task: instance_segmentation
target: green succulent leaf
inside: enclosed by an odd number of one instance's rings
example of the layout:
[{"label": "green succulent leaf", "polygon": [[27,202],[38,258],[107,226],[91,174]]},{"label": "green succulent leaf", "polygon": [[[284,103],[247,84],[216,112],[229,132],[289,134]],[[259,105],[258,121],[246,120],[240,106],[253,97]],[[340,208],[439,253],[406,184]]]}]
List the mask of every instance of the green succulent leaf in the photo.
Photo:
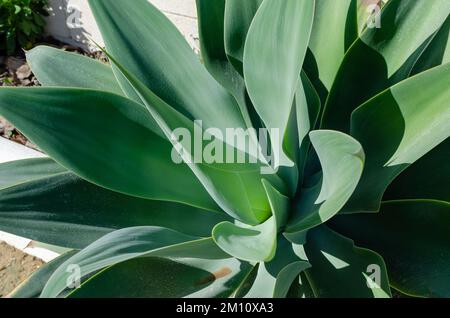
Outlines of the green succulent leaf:
[{"label": "green succulent leaf", "polygon": [[262,224],[255,226],[247,226],[244,224],[234,224],[230,222],[224,222],[217,225],[213,230],[212,235],[217,245],[230,255],[242,260],[258,262],[264,262],[272,260],[277,250],[277,238],[278,230],[286,223],[288,215],[289,199],[280,193],[267,181],[263,179],[263,183],[267,193],[273,214],[269,219]]},{"label": "green succulent leaf", "polygon": [[122,229],[108,234],[93,243],[63,263],[53,274],[48,281],[41,294],[42,298],[56,297],[67,288],[67,282],[72,273],[66,269],[72,264],[78,266],[81,278],[109,266],[138,257],[147,255],[151,252],[168,246],[190,241],[195,241],[195,237],[186,235],[175,231],[163,228],[143,226]]},{"label": "green succulent leaf", "polygon": [[[275,140],[271,133],[272,142],[277,142],[282,146],[299,80],[305,54],[307,49],[314,16],[314,1],[308,0],[266,0],[261,5],[249,29],[244,52],[244,75],[249,95],[258,113],[268,129],[279,128],[279,139]],[[281,166],[292,166],[292,160],[281,151],[279,161]],[[277,18],[283,16],[282,20]]]},{"label": "green succulent leaf", "polygon": [[[0,165],[0,181],[14,181],[15,177],[22,176],[21,183],[13,182],[8,188],[0,187],[0,229],[7,232],[26,237],[40,242],[72,248],[83,248],[110,232],[123,228],[148,225],[166,227],[190,235],[208,237],[215,225],[229,219],[226,214],[208,211],[177,203],[142,199],[124,195],[94,185],[81,179],[72,173],[64,169],[49,159],[31,159]],[[57,174],[45,175],[36,177],[37,171],[58,171]]]},{"label": "green succulent leaf", "polygon": [[254,268],[254,275],[247,277],[250,287],[246,291],[242,291],[240,297],[251,298],[283,298],[287,296],[290,288],[301,272],[310,267],[310,264],[305,260],[298,257],[298,251],[302,249],[302,246],[291,243],[281,236],[279,236],[277,245],[278,247],[275,256],[270,262],[260,263]]},{"label": "green succulent leaf", "polygon": [[386,262],[392,286],[408,295],[427,297],[450,297],[449,284],[449,271],[448,262],[450,255],[449,225],[450,221],[450,203],[428,200],[406,200],[386,202],[382,204],[380,212],[376,214],[360,214],[340,216],[333,221],[332,228],[354,239],[356,243],[374,250],[382,254]]},{"label": "green succulent leaf", "polygon": [[309,44],[309,51],[306,56],[304,68],[306,72],[320,94],[324,102],[331,88],[342,61],[346,52],[349,47],[358,36],[356,18],[356,6],[357,0],[341,0],[338,2],[334,0],[316,0],[316,4],[313,27]]},{"label": "green succulent leaf", "polygon": [[43,86],[51,86],[68,87],[85,88],[105,91],[114,93],[120,95],[124,94],[117,82],[113,72],[110,66],[102,63],[91,58],[83,56],[79,54],[66,52],[62,50],[50,47],[42,46],[38,46],[26,53],[27,60],[34,74]]},{"label": "green succulent leaf", "polygon": [[362,178],[355,192],[345,208],[345,212],[374,212],[378,211],[382,196],[389,184],[404,170],[450,136],[450,109],[447,102],[450,98],[450,90],[446,89],[450,86],[450,63],[435,68],[399,83],[358,108],[352,115],[351,128],[351,133],[362,145],[366,153],[366,163]]},{"label": "green succulent leaf", "polygon": [[151,117],[143,107],[135,107],[135,103],[120,96],[104,92],[79,89],[47,88],[5,88],[0,91],[0,113],[6,117],[36,144],[59,163],[68,168],[84,179],[112,190],[139,197],[180,202],[203,208],[221,211],[186,165],[174,163],[171,159],[172,145],[153,132],[158,127],[153,127]]},{"label": "green succulent leaf", "polygon": [[311,144],[311,141],[309,137],[309,132],[315,129],[319,119],[321,108],[321,104],[320,99],[313,85],[307,76],[306,73],[302,72],[301,77],[301,83],[299,83],[295,98],[296,114],[298,134],[299,149],[299,153],[297,161],[298,170],[299,170],[298,184],[303,184],[305,173],[305,169]]},{"label": "green succulent leaf", "polygon": [[[311,267],[306,273],[309,282],[316,297],[333,298],[339,297],[358,298],[362,297],[367,298],[379,298],[390,297],[390,287],[385,264],[381,256],[372,251],[354,246],[352,241],[331,230],[325,226],[321,226],[313,229],[308,232],[307,241],[305,248]],[[372,278],[370,274],[376,274]]]},{"label": "green succulent leaf", "polygon": [[[0,114],[51,158],[21,160],[0,165],[0,230],[26,237],[69,253],[46,265],[10,295],[14,297],[141,297],[328,298],[449,297],[450,223],[449,155],[450,151],[450,1],[444,0],[196,0],[198,21],[200,56],[193,50],[167,16],[148,1],[88,0],[106,47],[99,46],[110,62],[106,63],[41,45],[26,53],[29,64],[44,88],[0,88]],[[0,48],[9,52],[19,45],[30,49],[44,24],[38,13],[25,5],[20,11],[8,2],[9,11],[27,15],[29,19],[18,21],[19,32],[4,32]],[[70,288],[72,278],[80,278],[81,286]]]},{"label": "green succulent leaf", "polygon": [[450,152],[450,140],[448,137],[446,140],[417,161],[411,165],[392,182],[386,191],[383,197],[384,201],[398,200],[403,199],[427,199],[445,201],[450,202],[450,189],[447,185],[450,178],[450,166],[448,163],[448,159]]},{"label": "green succulent leaf", "polygon": [[[125,297],[144,298],[225,298],[231,295],[252,268],[249,264],[233,259],[214,260],[208,259],[168,259],[152,257],[147,257],[130,260],[108,268],[86,281],[81,287],[70,294],[68,298],[120,298]],[[130,272],[135,274],[130,276]]]},{"label": "green succulent leaf", "polygon": [[[147,87],[163,100],[190,119],[201,119],[207,128],[217,128],[225,132],[225,128],[244,128],[246,125],[236,100],[220,85],[214,79],[200,62],[198,58],[183,37],[172,23],[158,10],[146,0],[125,1],[103,0],[90,0],[89,3],[100,29],[108,51],[117,61]],[[139,95],[121,72],[114,67],[115,73],[121,86],[126,94],[137,102],[142,103]]]},{"label": "green succulent leaf", "polygon": [[225,0],[196,0],[197,7],[198,23],[202,60],[206,67],[213,77],[235,97],[241,109],[241,112],[246,123],[247,127],[252,127],[251,117],[249,114],[253,109],[248,100],[246,93],[246,89],[244,80],[240,73],[236,71],[233,65],[229,60],[226,52],[224,38],[223,39],[225,24],[225,8],[226,4]]},{"label": "green succulent leaf", "polygon": [[[227,164],[214,162],[210,164],[196,162],[193,152],[182,144],[173,139],[173,131],[181,127],[190,132],[190,136],[196,136],[198,131],[203,129],[178,112],[162,100],[119,64],[110,54],[110,58],[124,76],[134,88],[149,112],[166,136],[177,150],[182,159],[191,169],[217,204],[227,213],[237,219],[251,225],[259,224],[267,219],[270,215],[270,208],[261,179],[261,169],[269,168],[267,178],[279,188],[284,190],[283,182],[266,163],[258,162],[259,158],[250,157],[258,160],[254,163],[249,159],[243,163]],[[245,149],[237,148],[223,142],[224,136],[213,136],[221,149],[225,148],[224,152],[240,153],[247,154]],[[251,137],[246,145],[250,147],[252,141]]]},{"label": "green succulent leaf", "polygon": [[445,64],[450,63],[450,13],[448,18],[434,37],[432,41],[425,50],[420,57],[416,63],[412,72],[412,75],[414,75],[432,68],[441,65]]},{"label": "green succulent leaf", "polygon": [[59,175],[66,172],[67,170],[50,159],[42,158],[38,159],[31,159],[8,162],[0,164],[0,191],[32,181],[49,178],[49,177]]},{"label": "green succulent leaf", "polygon": [[374,96],[402,80],[408,77],[421,53],[430,43],[435,33],[443,24],[450,12],[450,2],[446,0],[423,1],[407,0],[390,0],[380,13],[381,28],[368,28],[352,46],[345,56],[327,100],[322,120],[322,128],[337,130],[348,133],[350,129],[350,117],[353,110]]},{"label": "green succulent leaf", "polygon": [[240,74],[243,75],[243,67],[245,43],[248,35],[248,31],[255,15],[263,0],[248,0],[244,1],[240,0],[225,0],[224,33],[225,50],[229,60]]},{"label": "green succulent leaf", "polygon": [[43,289],[48,280],[58,267],[60,266],[67,260],[76,254],[78,251],[74,250],[66,253],[47,263],[43,265],[26,280],[19,285],[8,297],[13,298],[38,298],[42,292]]},{"label": "green succulent leaf", "polygon": [[310,133],[310,138],[321,162],[323,176],[316,185],[308,189],[303,189],[300,198],[295,207],[296,212],[291,219],[286,230],[285,236],[291,239],[294,236],[298,236],[300,232],[304,232],[327,221],[339,212],[351,196],[357,185],[361,177],[364,165],[364,153],[362,147],[356,140],[349,136],[339,132],[333,131],[314,131]]},{"label": "green succulent leaf", "polygon": [[276,298],[283,298],[287,296],[292,283],[299,275],[302,272],[312,266],[307,262],[299,261],[290,264],[281,270],[277,277],[275,285],[273,297]]}]

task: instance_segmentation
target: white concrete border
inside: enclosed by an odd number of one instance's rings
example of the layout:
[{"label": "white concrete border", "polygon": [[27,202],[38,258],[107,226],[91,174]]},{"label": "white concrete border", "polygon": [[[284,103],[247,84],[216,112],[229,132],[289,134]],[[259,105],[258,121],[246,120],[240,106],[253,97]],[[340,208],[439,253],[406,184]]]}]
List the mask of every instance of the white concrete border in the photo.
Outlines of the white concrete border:
[{"label": "white concrete border", "polygon": [[[100,44],[104,44],[87,0],[50,0],[50,15],[47,19],[47,33],[61,41],[72,45],[81,47],[89,51],[93,51],[97,49],[95,46],[89,45],[88,37]],[[148,0],[164,13],[169,18],[185,37],[193,49],[198,50],[198,38],[197,17],[195,0]],[[119,1],[133,1],[131,0],[116,0]]]}]

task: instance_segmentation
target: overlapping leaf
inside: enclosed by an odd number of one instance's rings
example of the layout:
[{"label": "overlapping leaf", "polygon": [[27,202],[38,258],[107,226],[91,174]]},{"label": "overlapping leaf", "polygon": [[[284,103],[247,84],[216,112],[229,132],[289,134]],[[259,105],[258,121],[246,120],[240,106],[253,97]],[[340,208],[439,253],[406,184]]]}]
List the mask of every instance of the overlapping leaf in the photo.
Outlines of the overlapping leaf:
[{"label": "overlapping leaf", "polygon": [[[235,99],[221,86],[217,83],[200,62],[198,58],[183,37],[172,23],[158,10],[146,0],[125,1],[105,0],[91,0],[89,3],[101,32],[108,51],[122,65],[140,81],[164,101],[186,116],[191,119],[202,119],[206,128],[217,128],[225,132],[225,128],[245,128],[246,124]],[[135,90],[121,72],[115,68],[115,72],[121,86],[127,95],[142,104],[142,102]]]},{"label": "overlapping leaf", "polygon": [[384,256],[388,270],[391,283],[395,288],[409,295],[427,297],[450,297],[450,291],[448,287],[450,283],[450,276],[448,264],[450,257],[449,241],[450,219],[450,204],[446,202],[427,200],[407,200],[387,202],[382,204],[380,212],[376,214],[361,214],[345,216],[339,216],[332,224],[333,228],[353,239],[357,244],[370,248]]},{"label": "overlapping leaf", "polygon": [[285,235],[290,239],[294,236],[298,236],[300,232],[304,232],[327,221],[340,211],[352,194],[360,179],[364,165],[364,153],[360,144],[355,140],[349,136],[339,132],[331,131],[314,131],[309,134],[318,155],[322,166],[322,177],[316,185],[308,189],[302,189],[300,198],[295,207],[296,212],[290,219]]},{"label": "overlapping leaf", "polygon": [[345,212],[373,212],[378,211],[382,196],[388,186],[396,176],[450,136],[450,109],[447,104],[450,97],[450,90],[446,89],[450,86],[450,63],[435,68],[404,81],[384,92],[360,107],[352,114],[351,133],[362,145],[366,153],[366,163],[362,178],[355,192],[345,208]]},{"label": "overlapping leaf", "polygon": [[112,70],[110,66],[102,63],[91,58],[83,56],[79,54],[66,52],[55,48],[43,46],[39,46],[27,52],[26,57],[34,74],[43,86],[73,87],[94,89],[111,92],[121,95],[123,94],[121,89],[117,82]]},{"label": "overlapping leaf", "polygon": [[172,145],[153,132],[151,117],[143,107],[136,107],[134,103],[120,96],[92,90],[53,88],[5,88],[0,91],[0,114],[4,115],[17,127],[56,161],[87,180],[107,188],[134,196],[147,198],[181,202],[209,209],[218,210],[217,206],[186,165],[175,164],[171,159]]},{"label": "overlapping leaf", "polygon": [[[350,129],[350,117],[353,110],[374,96],[393,85],[408,77],[420,55],[431,41],[435,33],[442,25],[450,13],[450,3],[446,0],[420,1],[410,0],[390,0],[381,12],[381,28],[368,28],[352,46],[344,58],[335,80],[325,107],[322,122],[322,128],[339,130],[347,133]],[[427,12],[426,16],[422,12]]]},{"label": "overlapping leaf", "polygon": [[[325,226],[320,226],[308,232],[307,244],[305,246],[306,253],[311,264],[311,268],[306,271],[309,282],[316,297],[323,298],[333,298],[340,297],[359,298],[363,297],[372,298],[382,298],[390,296],[390,287],[385,264],[381,256],[372,251],[354,246],[352,241],[336,233]],[[375,276],[370,276],[375,270]]]},{"label": "overlapping leaf", "polygon": [[[273,145],[278,144],[281,148],[289,119],[300,74],[310,35],[314,13],[314,1],[306,0],[267,0],[262,3],[256,14],[248,32],[244,54],[244,76],[249,95],[259,115],[268,129],[278,129],[278,136],[271,134]],[[279,164],[283,166],[292,166],[292,160],[282,151],[275,149],[275,153],[280,156]],[[283,19],[277,18],[283,15]]]},{"label": "overlapping leaf", "polygon": [[[226,259],[195,259],[191,258],[177,259],[168,259],[152,257],[145,257],[131,260],[106,269],[85,282],[81,287],[70,294],[68,298],[120,298],[124,297],[143,298],[224,298],[231,295],[251,269],[250,265],[232,258]],[[130,272],[135,274],[130,276]]]},{"label": "overlapping leaf", "polygon": [[171,245],[175,245],[195,240],[195,237],[182,234],[168,229],[157,227],[134,227],[116,231],[106,235],[67,260],[53,273],[42,292],[41,297],[45,298],[57,296],[67,288],[67,281],[72,273],[66,269],[73,264],[79,267],[81,278],[106,267],[138,257],[143,256],[151,252]]},{"label": "overlapping leaf", "polygon": [[[142,199],[124,195],[94,185],[81,179],[58,165],[49,159],[33,159],[0,165],[0,179],[3,183],[8,180],[13,181],[18,176],[23,176],[23,181],[18,184],[14,181],[9,187],[0,189],[0,229],[8,232],[42,242],[72,248],[83,248],[108,233],[123,228],[128,227],[149,225],[166,227],[190,235],[206,237],[210,235],[212,229],[215,225],[228,219],[224,213],[212,212],[177,203]],[[55,175],[47,175],[36,177],[36,172],[50,169],[47,167],[55,167],[50,170],[61,172]]]},{"label": "overlapping leaf", "polygon": [[213,237],[218,246],[231,255],[239,259],[250,261],[263,262],[272,260],[277,250],[277,238],[279,229],[286,223],[288,215],[289,199],[280,193],[267,181],[263,179],[263,183],[267,193],[271,207],[272,215],[268,220],[261,224],[256,226],[237,225],[230,222],[224,222],[217,225],[213,230]]}]

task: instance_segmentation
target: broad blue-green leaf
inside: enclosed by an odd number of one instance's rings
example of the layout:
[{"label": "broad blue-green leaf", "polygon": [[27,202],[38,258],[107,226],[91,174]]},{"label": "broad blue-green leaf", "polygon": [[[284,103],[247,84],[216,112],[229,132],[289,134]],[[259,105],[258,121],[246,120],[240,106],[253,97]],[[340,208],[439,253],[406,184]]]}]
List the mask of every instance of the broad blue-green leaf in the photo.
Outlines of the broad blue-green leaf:
[{"label": "broad blue-green leaf", "polygon": [[[0,180],[4,182],[11,180],[16,176],[23,176],[23,182],[0,189],[0,229],[7,232],[26,237],[41,242],[72,248],[83,248],[110,232],[127,227],[150,225],[166,227],[186,234],[205,237],[210,236],[211,230],[215,225],[228,219],[224,213],[218,213],[195,208],[190,206],[169,202],[149,200],[123,195],[94,185],[79,178],[72,173],[64,169],[49,159],[30,159],[8,164],[0,164]],[[42,171],[51,166],[56,167],[50,170],[62,169],[62,173],[36,178],[36,171]]]},{"label": "broad blue-green leaf", "polygon": [[445,64],[450,62],[450,13],[446,21],[442,26],[426,49],[422,54],[416,63],[412,72],[413,75],[425,71],[429,69],[440,65]]},{"label": "broad blue-green leaf", "polygon": [[346,212],[377,212],[382,196],[388,186],[396,176],[450,136],[450,109],[447,104],[450,99],[450,63],[422,73],[396,85],[360,107],[352,114],[351,133],[362,145],[366,153],[366,162],[362,178],[354,194],[345,208]]},{"label": "broad blue-green leaf", "polygon": [[44,86],[49,86],[70,87],[94,89],[111,92],[121,95],[123,94],[121,89],[117,82],[111,67],[96,60],[79,54],[66,52],[62,50],[50,47],[42,46],[38,46],[26,53],[27,60],[33,72],[39,81]]},{"label": "broad blue-green leaf", "polygon": [[229,60],[226,52],[224,39],[225,17],[225,0],[196,0],[197,7],[198,23],[200,43],[200,49],[203,63],[214,78],[232,94],[236,99],[239,105],[243,117],[246,123],[247,127],[252,127],[251,116],[250,118],[248,107],[253,111],[246,95],[246,90],[243,78],[235,69]]},{"label": "broad blue-green leaf", "polygon": [[[217,128],[225,132],[226,128],[246,127],[245,123],[236,100],[221,86],[217,83],[200,62],[198,58],[183,37],[172,23],[158,10],[146,0],[123,1],[107,0],[90,0],[89,3],[106,44],[108,52],[133,75],[163,100],[177,110],[191,119],[201,119],[207,128]],[[117,77],[126,94],[138,102],[142,102],[135,90],[121,72],[114,68]]]},{"label": "broad blue-green leaf", "polygon": [[314,21],[309,44],[309,51],[306,57],[304,68],[306,72],[318,91],[324,101],[334,81],[334,79],[346,52],[349,47],[358,36],[356,18],[356,6],[357,0],[316,0],[316,6],[314,16]]},{"label": "broad blue-green leaf", "polygon": [[279,158],[279,165],[284,166],[292,166],[292,160],[282,151],[275,146],[277,144],[281,147],[287,126],[299,80],[304,58],[307,48],[313,21],[314,11],[314,1],[308,0],[265,0],[261,5],[249,29],[244,52],[244,75],[249,95],[258,113],[268,129],[279,129],[278,136],[271,134],[271,138],[275,153]]},{"label": "broad blue-green leaf", "polygon": [[135,107],[135,103],[123,97],[109,93],[80,89],[46,88],[1,88],[0,93],[0,113],[22,131],[25,135],[59,163],[83,178],[106,188],[134,196],[146,198],[179,202],[214,210],[220,210],[186,165],[176,164],[171,160],[172,145],[154,132],[150,115],[143,107]]},{"label": "broad blue-green leaf", "polygon": [[330,131],[312,131],[310,135],[311,140],[318,155],[322,166],[322,172],[323,176],[316,186],[302,191],[298,202],[294,203],[296,212],[290,220],[286,231],[285,236],[289,237],[293,235],[297,236],[299,232],[304,232],[327,221],[340,211],[347,201],[351,196],[359,181],[364,167],[364,153],[360,144],[353,138],[340,132]]},{"label": "broad blue-green leaf", "polygon": [[144,257],[131,260],[108,268],[91,278],[78,289],[68,296],[71,298],[121,298],[125,297],[136,298],[225,298],[231,295],[252,268],[248,263],[244,263],[232,258],[217,260],[184,258],[186,259],[168,259],[152,257]]},{"label": "broad blue-green leaf", "polygon": [[[202,128],[185,117],[163,101],[118,63],[112,56],[108,55],[123,75],[134,88],[149,112],[166,136],[177,150],[181,158],[191,169],[211,196],[224,211],[235,218],[248,224],[259,224],[267,219],[270,215],[270,208],[261,179],[262,169],[269,169],[266,178],[281,190],[285,190],[281,179],[273,173],[273,169],[257,160],[251,161],[257,158],[250,155],[250,159],[245,160],[241,163],[234,163],[235,159],[230,163],[217,162],[207,163],[203,161],[199,163],[195,158],[195,154],[191,147],[177,141],[173,136],[173,131],[181,127],[187,130],[192,138],[196,138],[198,132],[202,133]],[[245,146],[238,149],[239,145],[223,142],[224,136],[220,134],[209,134],[219,145],[225,153],[240,154],[247,154],[243,149],[252,145],[251,137]]]},{"label": "broad blue-green leaf", "polygon": [[224,222],[219,224],[213,229],[212,236],[219,247],[229,254],[239,259],[250,261],[270,261],[275,255],[277,248],[277,237],[278,231],[287,221],[289,206],[289,199],[280,193],[267,181],[263,179],[263,183],[267,193],[273,215],[268,220],[261,224],[256,226],[247,226],[244,224],[234,224],[230,222]]},{"label": "broad blue-green leaf", "polygon": [[67,288],[67,281],[72,273],[67,271],[67,267],[72,264],[78,265],[81,277],[84,277],[106,267],[138,257],[146,255],[153,251],[172,245],[195,240],[195,237],[182,234],[172,230],[158,227],[133,227],[116,231],[106,235],[93,243],[63,263],[52,275],[43,290],[41,296],[42,298],[56,297]]},{"label": "broad blue-green leaf", "polygon": [[29,182],[47,178],[67,172],[67,170],[50,159],[42,158],[37,159],[30,159],[14,161],[0,164],[0,191]]},{"label": "broad blue-green leaf", "polygon": [[68,259],[78,252],[75,250],[66,253],[58,257],[50,262],[43,265],[35,272],[28,278],[17,287],[8,297],[13,298],[38,298],[40,295],[46,283],[50,277],[58,267]]},{"label": "broad blue-green leaf", "polygon": [[450,178],[450,167],[448,160],[450,153],[450,140],[449,138],[410,166],[404,171],[391,183],[383,196],[383,200],[387,201],[403,199],[425,199],[438,200],[450,202],[450,188],[448,185]]},{"label": "broad blue-green leaf", "polygon": [[240,0],[226,0],[225,2],[224,37],[225,49],[229,60],[240,74],[243,75],[244,48],[249,28],[257,11],[263,0],[248,0],[244,1]]},{"label": "broad blue-green leaf", "polygon": [[231,258],[231,256],[218,247],[213,238],[209,237],[210,238],[202,238],[194,241],[190,241],[166,247],[165,248],[156,250],[151,253],[151,256],[164,257],[162,258],[180,259],[193,258],[213,260],[227,259]]},{"label": "broad blue-green leaf", "polygon": [[313,228],[308,233],[307,243],[305,248],[311,268],[306,271],[306,275],[316,297],[321,298],[363,298],[379,298],[390,297],[390,287],[385,264],[381,256],[372,251],[354,246],[353,242],[324,226]]},{"label": "broad blue-green leaf", "polygon": [[278,247],[276,255],[270,262],[260,263],[256,270],[257,270],[256,275],[249,277],[249,282],[251,286],[242,297],[251,298],[282,298],[286,297],[292,284],[301,272],[310,267],[309,263],[299,258],[296,252],[300,247],[289,242],[281,236],[278,238]]},{"label": "broad blue-green leaf", "polygon": [[368,28],[352,46],[346,55],[339,70],[327,101],[322,120],[322,128],[338,130],[348,133],[350,129],[350,115],[359,106],[374,96],[393,85],[408,77],[413,68],[416,61],[432,39],[434,34],[442,25],[450,13],[450,2],[446,0],[420,1],[411,0],[390,0],[381,12],[381,28]]},{"label": "broad blue-green leaf", "polygon": [[289,264],[281,270],[277,277],[275,285],[273,298],[281,298],[286,297],[288,293],[293,281],[297,278],[301,272],[310,267],[310,264],[307,262],[300,261]]},{"label": "broad blue-green leaf", "polygon": [[354,239],[356,243],[374,250],[382,255],[386,262],[392,286],[408,295],[427,297],[450,297],[450,269],[448,265],[450,261],[450,203],[428,200],[407,200],[386,202],[382,204],[380,212],[376,214],[359,214],[339,216],[333,221],[332,228]]},{"label": "broad blue-green leaf", "polygon": [[299,172],[299,183],[302,184],[304,177],[304,172],[306,165],[307,159],[311,145],[309,134],[312,130],[314,130],[318,122],[321,108],[320,99],[311,82],[305,73],[302,71],[301,78],[301,83],[299,82],[298,88],[296,94],[296,98],[295,102],[297,117],[296,115],[298,132],[299,152],[297,165]]}]

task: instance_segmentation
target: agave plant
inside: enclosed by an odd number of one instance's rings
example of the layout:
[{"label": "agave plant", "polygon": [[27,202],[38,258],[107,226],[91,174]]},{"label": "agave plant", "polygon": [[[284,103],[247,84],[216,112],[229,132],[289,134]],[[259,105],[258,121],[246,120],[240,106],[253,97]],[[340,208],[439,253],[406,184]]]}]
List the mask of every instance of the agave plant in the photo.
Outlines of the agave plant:
[{"label": "agave plant", "polygon": [[[147,1],[89,0],[90,5],[103,36],[111,65],[47,47],[38,47],[27,53],[28,60],[43,88],[1,88],[0,93],[0,112],[50,157],[0,164],[0,229],[49,244],[70,248],[69,252],[46,265],[11,295],[18,297],[388,297],[395,295],[450,297],[450,173],[448,164],[450,124],[450,2],[446,0],[391,0],[371,17],[366,8],[378,1],[332,0],[197,0],[201,56],[197,56],[169,20]],[[250,135],[251,143],[282,145],[279,170],[269,167],[269,159],[243,163],[195,162],[188,147],[173,138],[173,131],[180,127],[192,132],[198,120],[202,120],[202,131],[257,128],[278,129],[282,133],[265,138]],[[217,134],[209,141],[228,149],[233,146]],[[175,162],[172,156],[174,148],[184,162]],[[247,155],[248,148],[233,147]]]}]

